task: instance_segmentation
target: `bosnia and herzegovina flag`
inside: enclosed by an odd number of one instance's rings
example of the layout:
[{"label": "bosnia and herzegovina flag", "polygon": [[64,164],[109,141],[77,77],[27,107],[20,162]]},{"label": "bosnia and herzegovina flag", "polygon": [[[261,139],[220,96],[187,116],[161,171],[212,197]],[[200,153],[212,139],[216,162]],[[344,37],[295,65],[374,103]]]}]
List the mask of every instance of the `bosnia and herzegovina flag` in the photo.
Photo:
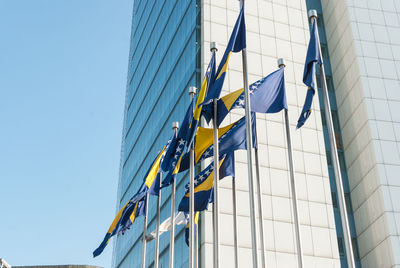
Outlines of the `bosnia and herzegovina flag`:
[{"label": "bosnia and herzegovina flag", "polygon": [[149,194],[154,195],[158,195],[160,190],[160,186],[161,172],[160,166],[165,155],[165,150],[168,145],[167,145],[163,147],[163,148],[159,153],[156,158],[153,162],[148,171],[145,178],[145,184],[148,189]]},{"label": "bosnia and herzegovina flag", "polygon": [[124,233],[134,222],[137,216],[144,215],[145,211],[147,191],[144,183],[136,195],[129,200],[119,211],[114,219],[107,232],[102,242],[98,248],[93,252],[93,258],[101,254],[111,238],[113,236],[117,234]]},{"label": "bosnia and herzegovina flag", "polygon": [[215,78],[216,69],[215,52],[213,52],[212,55],[211,59],[207,68],[199,94],[194,109],[193,116],[193,120],[190,125],[189,129],[188,140],[188,145],[187,147],[189,148],[194,145],[194,136],[195,136],[202,112],[202,104],[210,88],[214,82]]},{"label": "bosnia and herzegovina flag", "polygon": [[311,108],[313,97],[315,93],[317,87],[316,76],[316,68],[317,64],[322,64],[322,60],[319,49],[319,43],[318,45],[319,40],[317,34],[317,29],[314,20],[313,24],[308,48],[303,76],[303,83],[308,86],[305,102],[297,124],[297,129],[304,125],[305,121],[307,120],[311,113]]},{"label": "bosnia and herzegovina flag", "polygon": [[179,171],[181,162],[185,147],[189,138],[189,128],[192,122],[193,118],[194,101],[192,101],[187,110],[177,135],[173,137],[165,153],[161,166],[161,170],[165,172],[169,172],[167,176],[163,179],[162,183],[162,187],[165,187],[169,185],[175,180],[176,176]]},{"label": "bosnia and herzegovina flag", "polygon": [[[231,152],[242,149],[247,149],[246,142],[246,130],[245,117],[243,117],[235,122],[227,126],[218,129],[219,155],[222,156]],[[202,160],[214,156],[213,143],[213,130],[209,128],[198,127],[197,134],[195,138],[196,140],[194,149],[195,153],[195,164]],[[188,153],[183,156],[179,172],[189,169],[189,155]],[[255,123],[255,113],[251,113],[252,121],[252,130],[254,134],[256,130]],[[253,135],[253,147],[256,148],[257,146],[257,140],[256,135]]]},{"label": "bosnia and herzegovina flag", "polygon": [[[214,179],[214,163],[212,163],[202,171],[195,177],[194,182],[194,211],[202,211],[208,208],[208,204],[213,201],[212,195],[213,191]],[[219,167],[219,180],[227,176],[235,176],[234,159],[234,152],[230,152],[230,153],[224,156],[220,160]],[[180,203],[178,207],[179,211],[189,212],[189,190],[190,185],[188,183],[185,187],[185,194]]]},{"label": "bosnia and herzegovina flag", "polygon": [[[244,48],[246,48],[246,35],[244,13],[244,5],[241,9],[228,43],[227,47],[218,67],[215,80],[212,86],[209,90],[208,93],[204,99],[203,105],[208,104],[215,98],[219,98],[222,88],[226,74],[230,57],[232,52],[240,52]],[[212,117],[212,105],[207,105],[204,109],[203,115],[208,123]]]},{"label": "bosnia and herzegovina flag", "polygon": [[[286,92],[284,78],[284,68],[274,71],[274,72],[250,85],[250,106],[252,112],[267,113],[277,113],[283,109],[287,109]],[[219,126],[231,109],[238,108],[245,108],[245,93],[243,89],[239,89],[229,94],[224,96],[218,100],[218,106],[217,125]]]},{"label": "bosnia and herzegovina flag", "polygon": [[[185,231],[185,241],[187,245],[188,246],[189,246],[190,226],[190,222],[189,213],[185,213],[186,224]],[[194,233],[195,233],[197,228],[199,216],[199,212],[196,212],[194,215]]]}]

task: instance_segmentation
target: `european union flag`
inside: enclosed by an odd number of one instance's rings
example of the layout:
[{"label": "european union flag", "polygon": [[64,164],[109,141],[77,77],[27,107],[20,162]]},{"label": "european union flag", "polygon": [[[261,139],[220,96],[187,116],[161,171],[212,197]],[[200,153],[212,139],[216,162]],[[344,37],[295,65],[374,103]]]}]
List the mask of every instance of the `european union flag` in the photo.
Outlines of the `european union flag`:
[{"label": "european union flag", "polygon": [[206,71],[205,75],[196,103],[194,110],[193,116],[193,120],[190,126],[190,132],[188,140],[188,146],[186,147],[190,148],[193,145],[194,137],[196,133],[197,129],[199,123],[202,110],[202,104],[205,98],[208,93],[209,89],[212,85],[215,79],[216,68],[215,53],[212,53],[212,56]]},{"label": "european union flag", "polygon": [[[212,163],[202,171],[195,177],[194,182],[195,189],[194,190],[194,211],[202,211],[208,208],[208,204],[212,202],[212,196],[214,181],[214,163]],[[234,161],[234,152],[228,153],[228,155],[221,157],[219,173],[219,180],[227,176],[235,176]],[[189,212],[189,196],[190,186],[188,183],[185,187],[185,194],[180,203],[178,207],[179,211]]]},{"label": "european union flag", "polygon": [[93,252],[93,258],[101,254],[111,238],[113,236],[117,234],[124,234],[125,231],[130,228],[137,216],[144,215],[144,210],[146,202],[145,203],[147,191],[143,184],[138,193],[127,202],[119,211],[114,219],[105,236],[102,242],[98,248]]},{"label": "european union flag", "polygon": [[[216,74],[216,78],[212,86],[208,92],[204,100],[203,105],[208,104],[215,98],[219,98],[222,88],[226,74],[231,53],[234,52],[240,52],[244,48],[246,48],[246,34],[244,14],[244,5],[240,12],[234,27],[228,43],[227,47],[218,67]],[[207,105],[207,107],[204,107],[204,112],[203,114],[208,123],[212,117],[212,105]]]},{"label": "european union flag", "polygon": [[[190,232],[189,230],[190,226],[190,222],[189,213],[185,213],[186,222],[185,233],[185,241],[187,245],[188,247],[189,245],[189,240]],[[196,212],[194,215],[194,233],[195,233],[197,228],[199,216],[199,212]]]},{"label": "european union flag", "polygon": [[[283,109],[287,109],[286,92],[284,78],[284,69],[282,68],[274,72],[250,85],[249,89],[250,93],[250,106],[252,112],[267,113],[277,113]],[[245,94],[243,89],[240,89],[225,96],[218,100],[218,108],[217,123],[219,126],[231,109],[238,108],[245,108]]]},{"label": "european union flag", "polygon": [[303,83],[308,86],[305,102],[297,124],[297,129],[304,125],[305,121],[307,120],[311,113],[311,108],[313,97],[315,93],[317,87],[316,76],[316,64],[322,64],[322,59],[320,54],[318,41],[317,30],[314,20],[313,24],[307,53],[304,71],[303,76]]},{"label": "european union flag", "polygon": [[189,137],[189,128],[192,122],[193,116],[193,109],[194,101],[189,106],[187,110],[184,118],[182,122],[181,127],[178,132],[177,136],[173,138],[169,145],[164,157],[163,161],[161,165],[161,169],[165,172],[169,172],[166,178],[162,181],[162,187],[166,187],[166,186],[170,185],[175,178],[180,168],[180,165],[184,151],[184,149]]}]

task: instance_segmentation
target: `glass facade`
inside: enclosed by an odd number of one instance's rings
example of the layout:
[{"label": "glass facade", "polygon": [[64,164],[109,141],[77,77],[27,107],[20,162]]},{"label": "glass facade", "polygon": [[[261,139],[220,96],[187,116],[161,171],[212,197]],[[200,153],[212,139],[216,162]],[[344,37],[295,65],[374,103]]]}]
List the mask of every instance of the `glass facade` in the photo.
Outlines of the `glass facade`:
[{"label": "glass facade", "polygon": [[[315,9],[318,13],[318,27],[325,70],[329,96],[336,139],[336,145],[338,152],[339,159],[344,188],[347,209],[355,257],[357,267],[361,267],[358,251],[357,238],[354,220],[353,210],[351,206],[350,191],[345,161],[344,150],[342,144],[341,132],[339,122],[335,93],[329,56],[328,47],[325,29],[323,21],[323,16],[321,4],[321,0],[307,0],[306,2],[308,10]],[[320,80],[319,73],[317,73],[318,93],[320,105],[325,144],[330,183],[336,228],[339,253],[341,263],[341,267],[348,267],[346,258],[346,254],[343,235],[343,230],[340,218],[340,214],[337,197],[337,191],[333,167],[331,157],[330,144],[325,116],[325,109],[323,99],[322,89],[320,85]]]},{"label": "glass facade", "polygon": [[[134,3],[126,98],[120,176],[118,194],[118,207],[120,207],[137,191],[143,180],[145,173],[153,160],[172,134],[172,122],[182,120],[190,101],[188,93],[189,86],[195,86],[199,88],[200,74],[200,30],[199,21],[200,11],[197,1],[184,0],[180,1],[154,0],[136,0]],[[116,237],[113,260],[113,267],[141,267],[143,217],[139,217],[129,231],[124,235]],[[184,229],[181,225],[176,228],[175,261],[177,268],[188,263],[187,247],[184,240]],[[169,260],[169,234],[160,237],[160,267],[167,267]],[[162,191],[161,222],[170,216],[170,187]],[[148,231],[155,230],[156,197],[151,196],[149,202],[149,208]],[[154,258],[154,241],[147,243],[146,265],[151,268]],[[184,189],[183,175],[178,176],[176,202],[176,208],[178,202],[183,195]]]}]

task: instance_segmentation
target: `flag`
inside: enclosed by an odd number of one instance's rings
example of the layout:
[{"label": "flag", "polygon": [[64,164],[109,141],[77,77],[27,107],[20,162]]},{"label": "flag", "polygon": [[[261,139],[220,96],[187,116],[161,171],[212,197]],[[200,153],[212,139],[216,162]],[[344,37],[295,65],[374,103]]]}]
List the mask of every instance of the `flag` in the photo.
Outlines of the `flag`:
[{"label": "flag", "polygon": [[[218,129],[219,141],[219,155],[221,156],[230,152],[237,150],[243,149],[247,149],[246,142],[246,128],[245,117],[243,117],[235,122],[227,126]],[[213,156],[213,140],[212,129],[208,128],[199,127],[195,139],[196,139],[195,148],[195,164],[202,160]],[[180,166],[179,172],[189,169],[189,155],[188,153],[183,156]],[[252,133],[256,133],[255,120],[256,122],[255,113],[251,113],[252,121]],[[257,146],[257,140],[256,135],[252,135],[253,137],[253,147],[256,148]]]},{"label": "flag", "polygon": [[[159,229],[159,235],[160,235],[170,230],[171,230],[171,217],[168,217],[165,221],[160,224]],[[175,217],[174,221],[175,225],[181,225],[186,224],[186,220],[184,212],[180,211],[175,213]],[[153,240],[156,236],[156,229],[146,236],[146,241],[148,242]]]},{"label": "flag", "polygon": [[213,51],[211,59],[207,68],[199,94],[196,103],[194,110],[193,116],[193,120],[190,126],[188,141],[188,146],[186,147],[190,148],[193,144],[193,140],[196,133],[197,129],[199,123],[202,110],[202,104],[207,94],[215,79],[216,67],[215,54]]},{"label": "flag", "polygon": [[303,83],[308,86],[305,102],[297,124],[297,129],[304,125],[305,121],[307,120],[311,113],[311,108],[313,97],[315,93],[317,87],[316,76],[316,64],[322,64],[322,60],[319,49],[317,28],[314,21],[312,27],[308,49],[305,64],[303,76]]},{"label": "flag", "polygon": [[101,254],[111,238],[113,236],[116,234],[123,234],[134,222],[137,216],[143,215],[143,213],[146,202],[145,203],[147,191],[143,184],[136,195],[129,200],[119,211],[114,219],[107,232],[102,242],[98,248],[93,252],[93,258]]},{"label": "flag", "polygon": [[[249,89],[250,91],[250,106],[252,112],[267,113],[275,113],[287,108],[285,84],[284,79],[284,68],[278,70],[250,85]],[[245,93],[243,89],[239,89],[229,94],[224,96],[218,100],[218,106],[217,125],[219,126],[231,109],[238,108],[245,108]]]},{"label": "flag", "polygon": [[[194,211],[202,211],[208,208],[208,204],[212,202],[213,198],[214,172],[214,163],[212,163],[202,171],[195,177],[194,182]],[[220,167],[219,172],[219,180],[227,176],[235,176],[234,161],[234,152],[232,152],[227,155],[223,156],[219,164]],[[185,187],[185,194],[180,203],[178,207],[179,211],[189,212],[189,206],[190,184],[188,183]]]},{"label": "flag", "polygon": [[153,162],[145,177],[145,184],[148,189],[149,194],[154,195],[158,195],[160,190],[160,186],[161,172],[160,165],[165,156],[165,149],[167,145],[163,147],[163,148],[159,153],[156,158]]},{"label": "flag", "polygon": [[[187,223],[185,229],[185,241],[188,247],[189,245],[190,229],[190,222],[189,213],[185,213],[186,223]],[[199,216],[199,212],[196,212],[194,215],[194,233],[195,233],[197,228]]]},{"label": "flag", "polygon": [[180,168],[180,165],[184,151],[184,149],[188,139],[189,127],[191,124],[193,117],[193,109],[194,101],[189,106],[187,110],[177,135],[172,140],[169,145],[164,157],[163,161],[161,165],[161,169],[165,172],[169,172],[169,174],[163,179],[162,183],[162,187],[165,187],[171,184],[175,179],[178,172]]},{"label": "flag", "polygon": [[232,52],[240,52],[244,48],[246,48],[246,34],[244,12],[244,5],[241,9],[231,35],[226,49],[217,69],[216,76],[215,80],[208,92],[204,100],[203,105],[208,104],[204,109],[203,115],[208,123],[212,117],[212,105],[209,104],[214,98],[219,98],[222,88],[226,74],[230,57]]}]

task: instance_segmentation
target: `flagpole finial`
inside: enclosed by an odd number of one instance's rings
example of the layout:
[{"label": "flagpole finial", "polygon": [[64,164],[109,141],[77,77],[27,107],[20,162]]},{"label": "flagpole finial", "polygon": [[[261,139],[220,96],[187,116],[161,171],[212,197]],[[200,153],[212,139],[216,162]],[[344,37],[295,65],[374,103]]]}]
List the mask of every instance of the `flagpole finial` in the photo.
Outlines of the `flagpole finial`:
[{"label": "flagpole finial", "polygon": [[310,10],[309,10],[308,14],[310,21],[314,16],[317,20],[318,14],[317,16],[317,11],[314,9]]},{"label": "flagpole finial", "polygon": [[178,129],[179,129],[179,122],[175,121],[173,122],[172,123],[172,128],[173,130]]},{"label": "flagpole finial", "polygon": [[218,51],[217,47],[217,43],[215,42],[211,42],[210,45],[210,50],[211,52],[216,51]]},{"label": "flagpole finial", "polygon": [[285,61],[284,58],[279,58],[277,61],[278,66],[279,68],[283,68],[286,67]]},{"label": "flagpole finial", "polygon": [[196,94],[196,90],[197,88],[193,86],[189,87],[189,95],[195,95]]}]

